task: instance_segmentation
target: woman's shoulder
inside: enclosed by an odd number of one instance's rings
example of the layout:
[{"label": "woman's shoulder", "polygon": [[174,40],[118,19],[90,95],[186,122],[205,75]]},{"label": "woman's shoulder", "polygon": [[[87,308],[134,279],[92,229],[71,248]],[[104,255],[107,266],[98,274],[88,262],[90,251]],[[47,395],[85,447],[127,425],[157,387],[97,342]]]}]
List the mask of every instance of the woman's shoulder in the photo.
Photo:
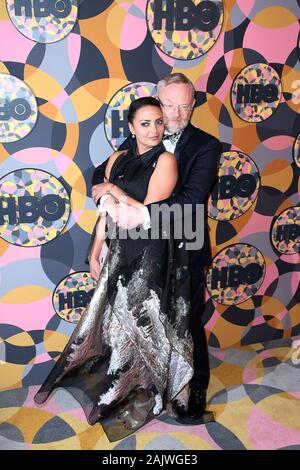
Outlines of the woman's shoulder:
[{"label": "woman's shoulder", "polygon": [[175,154],[168,151],[163,151],[159,156],[158,162],[159,162],[166,165],[168,164],[172,164],[177,161]]},{"label": "woman's shoulder", "polygon": [[178,168],[176,156],[172,153],[168,151],[163,151],[159,156],[156,167],[156,173],[160,175],[168,175],[175,172],[178,172]]}]

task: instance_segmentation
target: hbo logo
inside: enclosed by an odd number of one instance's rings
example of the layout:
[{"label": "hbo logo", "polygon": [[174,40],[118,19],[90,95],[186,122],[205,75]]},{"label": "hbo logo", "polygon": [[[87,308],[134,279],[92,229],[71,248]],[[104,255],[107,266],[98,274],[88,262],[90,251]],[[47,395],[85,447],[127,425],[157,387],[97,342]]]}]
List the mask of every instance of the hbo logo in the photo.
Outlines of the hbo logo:
[{"label": "hbo logo", "polygon": [[253,85],[247,84],[243,85],[238,83],[237,88],[237,97],[236,99],[237,103],[260,103],[263,101],[269,103],[271,103],[278,100],[278,87],[273,84],[261,85],[263,84],[251,84]]},{"label": "hbo logo", "polygon": [[25,99],[19,98],[20,99],[15,99],[11,101],[5,100],[4,102],[0,99],[0,121],[8,121],[12,117],[19,121],[24,121],[30,117],[31,113],[31,108],[29,104]]},{"label": "hbo logo", "polygon": [[256,188],[256,180],[254,176],[250,174],[244,174],[236,178],[232,175],[225,175],[218,178],[218,184],[215,185],[212,192],[212,200],[223,199],[229,199],[238,196],[243,198],[247,198],[251,197],[254,192]]},{"label": "hbo logo", "polygon": [[234,288],[241,284],[245,284],[250,285],[254,284],[259,281],[263,273],[263,267],[256,263],[249,263],[247,266],[243,267],[239,265],[235,265],[228,267],[222,267],[221,269],[215,268],[212,269],[211,280],[211,289],[217,289],[219,284],[221,288],[225,288],[229,287]]},{"label": "hbo logo", "polygon": [[63,199],[57,195],[49,195],[39,198],[34,196],[10,197],[0,198],[0,225],[4,225],[8,221],[4,220],[4,216],[7,218],[10,225],[16,225],[22,223],[33,223],[37,221],[38,217],[41,217],[46,220],[51,221],[57,220],[65,214],[65,203]]},{"label": "hbo logo", "polygon": [[287,244],[290,241],[296,241],[298,237],[299,239],[300,237],[300,225],[298,224],[288,224],[284,225],[279,225],[276,230],[276,232],[274,238],[276,242],[280,242],[284,240]]},{"label": "hbo logo", "polygon": [[58,18],[66,18],[70,14],[72,7],[71,0],[14,0],[14,6],[15,16],[38,17],[46,17],[52,14]]},{"label": "hbo logo", "polygon": [[220,16],[219,10],[216,4],[211,1],[202,1],[196,6],[192,0],[183,0],[179,2],[174,0],[168,0],[164,9],[162,0],[154,0],[154,17],[153,30],[159,30],[163,29],[162,21],[165,20],[165,29],[168,31],[172,31],[176,30],[187,31],[194,29],[198,29],[202,31],[212,31],[218,24]]},{"label": "hbo logo", "polygon": [[121,111],[112,109],[111,114],[111,134],[112,138],[118,138],[122,136],[125,138],[129,136],[130,133],[127,120],[128,110]]},{"label": "hbo logo", "polygon": [[61,293],[58,294],[59,304],[59,311],[62,311],[66,309],[80,308],[86,308],[90,302],[94,292],[94,289],[92,289],[87,292],[80,290],[71,292],[67,292],[67,294]]}]

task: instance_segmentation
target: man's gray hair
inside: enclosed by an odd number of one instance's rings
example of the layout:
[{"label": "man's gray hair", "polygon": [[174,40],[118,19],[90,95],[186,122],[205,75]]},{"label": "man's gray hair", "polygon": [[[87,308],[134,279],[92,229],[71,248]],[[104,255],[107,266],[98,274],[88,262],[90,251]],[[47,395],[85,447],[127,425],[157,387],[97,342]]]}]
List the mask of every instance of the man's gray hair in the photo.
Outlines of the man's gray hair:
[{"label": "man's gray hair", "polygon": [[172,73],[174,74],[169,74],[164,77],[158,81],[157,86],[157,93],[162,88],[174,83],[179,84],[183,83],[189,86],[194,96],[195,92],[195,89],[193,83],[182,73]]}]

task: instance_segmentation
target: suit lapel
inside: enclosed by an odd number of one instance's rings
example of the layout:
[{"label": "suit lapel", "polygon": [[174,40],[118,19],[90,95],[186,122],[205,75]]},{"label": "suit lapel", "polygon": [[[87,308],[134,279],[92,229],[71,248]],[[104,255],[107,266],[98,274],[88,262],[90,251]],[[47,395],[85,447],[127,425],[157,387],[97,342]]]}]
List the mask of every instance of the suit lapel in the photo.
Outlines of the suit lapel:
[{"label": "suit lapel", "polygon": [[175,151],[175,155],[180,167],[181,179],[184,180],[190,163],[191,163],[191,155],[189,155],[188,148],[188,142],[192,135],[194,130],[193,126],[189,123],[182,133],[182,134],[176,146]]},{"label": "suit lapel", "polygon": [[182,157],[182,151],[183,149],[186,145],[188,141],[193,130],[193,128],[191,124],[187,124],[189,125],[183,130],[182,134],[179,139],[174,152],[176,157],[178,161],[180,161]]}]

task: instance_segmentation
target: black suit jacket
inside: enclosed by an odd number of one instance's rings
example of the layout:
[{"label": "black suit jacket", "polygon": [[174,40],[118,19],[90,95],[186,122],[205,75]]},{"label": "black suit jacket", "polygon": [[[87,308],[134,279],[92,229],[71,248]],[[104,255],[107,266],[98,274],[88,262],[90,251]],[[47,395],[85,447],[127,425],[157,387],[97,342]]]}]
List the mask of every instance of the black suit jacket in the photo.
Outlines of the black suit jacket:
[{"label": "black suit jacket", "polygon": [[[182,133],[176,146],[175,153],[179,167],[179,180],[173,195],[169,198],[162,201],[159,204],[165,203],[169,205],[177,203],[183,206],[185,204],[206,204],[209,192],[216,177],[219,158],[222,150],[222,147],[218,139],[196,127],[189,123]],[[204,246],[199,250],[191,250],[192,271],[199,270],[210,263],[211,259],[207,218],[205,215],[204,238]],[[92,180],[93,185],[103,182],[107,160],[95,169]],[[120,147],[119,151],[135,145],[135,141],[130,135]],[[148,208],[151,216],[152,204]]]}]

